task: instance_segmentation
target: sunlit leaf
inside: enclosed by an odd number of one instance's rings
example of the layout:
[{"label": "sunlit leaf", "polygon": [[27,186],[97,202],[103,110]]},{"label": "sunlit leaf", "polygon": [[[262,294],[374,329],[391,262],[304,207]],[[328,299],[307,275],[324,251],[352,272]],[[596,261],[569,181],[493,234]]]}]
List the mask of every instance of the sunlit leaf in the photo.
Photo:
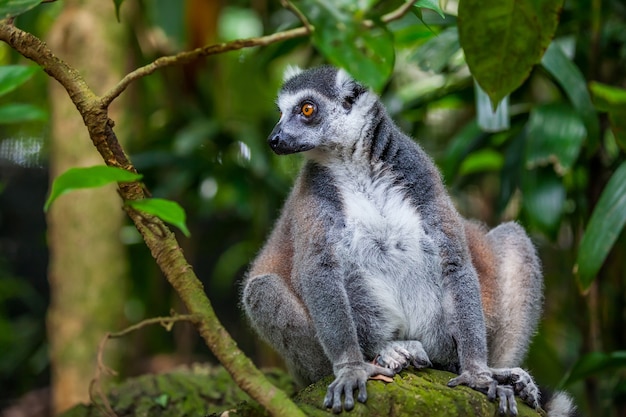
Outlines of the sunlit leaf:
[{"label": "sunlit leaf", "polygon": [[439,1],[440,0],[417,0],[414,6],[419,8],[428,9],[435,11],[437,14],[443,18],[445,18],[443,11],[440,6]]},{"label": "sunlit leaf", "polygon": [[44,206],[44,211],[48,210],[50,206],[59,196],[75,190],[89,188],[95,188],[112,183],[119,182],[130,182],[137,181],[143,177],[139,174],[137,174],[118,168],[106,166],[93,166],[95,167],[76,168],[72,168],[57,177],[52,184],[51,191],[49,196]]},{"label": "sunlit leaf", "polygon": [[459,175],[468,175],[473,173],[489,171],[496,171],[502,168],[504,164],[504,158],[501,153],[491,149],[483,149],[472,153],[465,159],[463,161],[459,170]]},{"label": "sunlit leaf", "polygon": [[7,124],[24,122],[29,121],[45,121],[48,117],[48,113],[43,109],[33,105],[15,103],[17,104],[9,104],[0,106],[0,124]]},{"label": "sunlit leaf", "polygon": [[526,160],[528,168],[553,164],[555,170],[559,175],[563,175],[571,169],[579,155],[582,144],[586,135],[586,128],[580,116],[573,108],[565,104],[556,103],[534,107],[531,112],[528,124],[528,134]]},{"label": "sunlit leaf", "polygon": [[562,6],[563,0],[464,0],[459,2],[458,15],[459,38],[465,54],[466,60],[472,74],[491,99],[494,105],[521,85],[528,76],[534,65],[539,63],[544,52],[553,37],[558,21],[558,14]]},{"label": "sunlit leaf", "polygon": [[566,56],[561,47],[553,42],[548,48],[542,59],[541,64],[555,79],[568,97],[573,106],[580,115],[584,122],[587,130],[587,140],[591,152],[595,149],[600,139],[600,134],[599,123],[596,111],[590,97],[585,78],[576,65]]},{"label": "sunlit leaf", "polygon": [[4,66],[0,66],[0,96],[6,94],[20,86],[30,79],[39,69],[39,67],[33,66],[11,65]]},{"label": "sunlit leaf", "polygon": [[479,143],[485,139],[486,135],[480,128],[474,120],[463,127],[452,139],[447,149],[446,155],[441,163],[441,167],[444,177],[447,181],[451,181],[454,177],[458,168],[462,162],[463,158],[476,148]]},{"label": "sunlit leaf", "polygon": [[40,4],[42,0],[4,0],[0,2],[0,19],[3,19],[11,17],[17,16],[31,9]]},{"label": "sunlit leaf", "polygon": [[528,220],[532,226],[545,233],[552,238],[555,238],[558,231],[566,197],[565,189],[561,181],[552,170],[540,169],[534,169],[524,173],[521,183],[524,213],[528,216]]},{"label": "sunlit leaf", "polygon": [[594,103],[599,110],[609,112],[616,109],[622,110],[626,110],[626,89],[616,87],[593,81],[589,85],[589,86],[594,98]]},{"label": "sunlit leaf", "polygon": [[190,233],[186,225],[186,214],[183,208],[176,202],[169,200],[154,198],[145,199],[128,201],[125,204],[135,209],[155,216],[166,222],[175,226],[181,230],[186,237],[190,237]]},{"label": "sunlit leaf", "polygon": [[594,209],[579,246],[577,260],[575,268],[581,288],[586,289],[590,286],[626,223],[626,162],[624,162],[613,174],[603,191]]},{"label": "sunlit leaf", "polygon": [[608,112],[610,124],[617,144],[626,152],[626,89],[619,88],[592,81],[589,86],[593,96],[593,100],[595,105],[598,110]]},{"label": "sunlit leaf", "polygon": [[616,370],[626,368],[626,351],[616,351],[611,353],[597,352],[591,352],[581,357],[574,365],[572,369],[560,385],[565,386],[580,380],[582,380],[602,372],[612,370]]}]

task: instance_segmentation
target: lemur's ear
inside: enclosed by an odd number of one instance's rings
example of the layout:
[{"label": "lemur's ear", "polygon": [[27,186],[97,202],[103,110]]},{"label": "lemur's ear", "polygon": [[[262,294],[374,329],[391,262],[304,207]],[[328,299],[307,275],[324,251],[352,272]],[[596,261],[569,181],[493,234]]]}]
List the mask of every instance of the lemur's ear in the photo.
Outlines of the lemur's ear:
[{"label": "lemur's ear", "polygon": [[299,66],[295,65],[288,65],[285,70],[283,76],[283,81],[284,83],[299,74],[303,71]]},{"label": "lemur's ear", "polygon": [[350,110],[359,96],[366,91],[366,88],[353,79],[344,69],[338,69],[335,83],[340,96],[343,101],[343,106],[346,110]]}]

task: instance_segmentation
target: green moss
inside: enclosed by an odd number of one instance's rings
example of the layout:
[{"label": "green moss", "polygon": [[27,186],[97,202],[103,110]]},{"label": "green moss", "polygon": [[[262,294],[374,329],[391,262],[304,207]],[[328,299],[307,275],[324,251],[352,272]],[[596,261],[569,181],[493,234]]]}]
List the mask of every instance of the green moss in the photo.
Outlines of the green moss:
[{"label": "green moss", "polygon": [[[190,416],[217,416],[229,409],[229,417],[267,417],[267,413],[236,386],[226,371],[222,367],[197,366],[191,369],[183,369],[160,375],[146,375],[130,379],[110,390],[108,398],[119,417],[134,416],[179,417]],[[367,384],[368,399],[365,404],[357,403],[351,412],[342,414],[351,417],[378,416],[401,417],[492,417],[498,415],[496,403],[489,402],[485,395],[466,387],[449,388],[446,384],[454,375],[450,373],[428,369],[416,371],[403,371],[390,383],[371,379]],[[296,404],[310,417],[334,415],[322,405],[327,387],[334,378],[330,376],[300,391],[295,397]],[[270,380],[288,393],[293,394],[293,384],[288,376],[282,371],[273,370],[265,372]],[[61,417],[84,417],[100,415],[94,406],[78,406]],[[537,413],[518,401],[519,417],[538,417]]]}]

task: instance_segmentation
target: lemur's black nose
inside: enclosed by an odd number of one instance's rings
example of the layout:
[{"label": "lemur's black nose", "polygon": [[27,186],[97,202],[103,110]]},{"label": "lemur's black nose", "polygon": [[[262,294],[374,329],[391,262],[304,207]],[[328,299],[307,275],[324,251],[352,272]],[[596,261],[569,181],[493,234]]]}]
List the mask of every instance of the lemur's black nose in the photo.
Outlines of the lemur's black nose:
[{"label": "lemur's black nose", "polygon": [[280,137],[279,134],[274,134],[276,135],[271,136],[269,142],[269,144],[272,149],[276,149],[280,141]]}]

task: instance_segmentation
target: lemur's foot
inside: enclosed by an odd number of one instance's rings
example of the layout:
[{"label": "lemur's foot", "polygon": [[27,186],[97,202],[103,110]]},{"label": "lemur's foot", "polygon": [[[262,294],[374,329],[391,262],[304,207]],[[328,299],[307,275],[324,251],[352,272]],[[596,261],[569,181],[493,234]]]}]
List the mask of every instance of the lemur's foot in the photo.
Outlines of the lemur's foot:
[{"label": "lemur's foot", "polygon": [[497,380],[499,384],[509,385],[513,387],[514,392],[526,403],[531,407],[537,409],[539,406],[540,392],[531,375],[526,371],[520,368],[505,368],[501,369],[492,369],[493,377]]},{"label": "lemur's foot", "polygon": [[433,367],[422,345],[419,341],[393,341],[384,347],[379,353],[375,360],[377,364],[390,369],[397,373],[410,365],[418,368]]},{"label": "lemur's foot", "polygon": [[465,385],[480,392],[485,393],[490,401],[499,400],[498,410],[499,414],[504,415],[517,416],[518,412],[515,397],[515,392],[513,386],[499,383],[494,377],[489,369],[485,369],[473,372],[465,371],[448,382],[448,387],[455,387],[459,385]]}]

